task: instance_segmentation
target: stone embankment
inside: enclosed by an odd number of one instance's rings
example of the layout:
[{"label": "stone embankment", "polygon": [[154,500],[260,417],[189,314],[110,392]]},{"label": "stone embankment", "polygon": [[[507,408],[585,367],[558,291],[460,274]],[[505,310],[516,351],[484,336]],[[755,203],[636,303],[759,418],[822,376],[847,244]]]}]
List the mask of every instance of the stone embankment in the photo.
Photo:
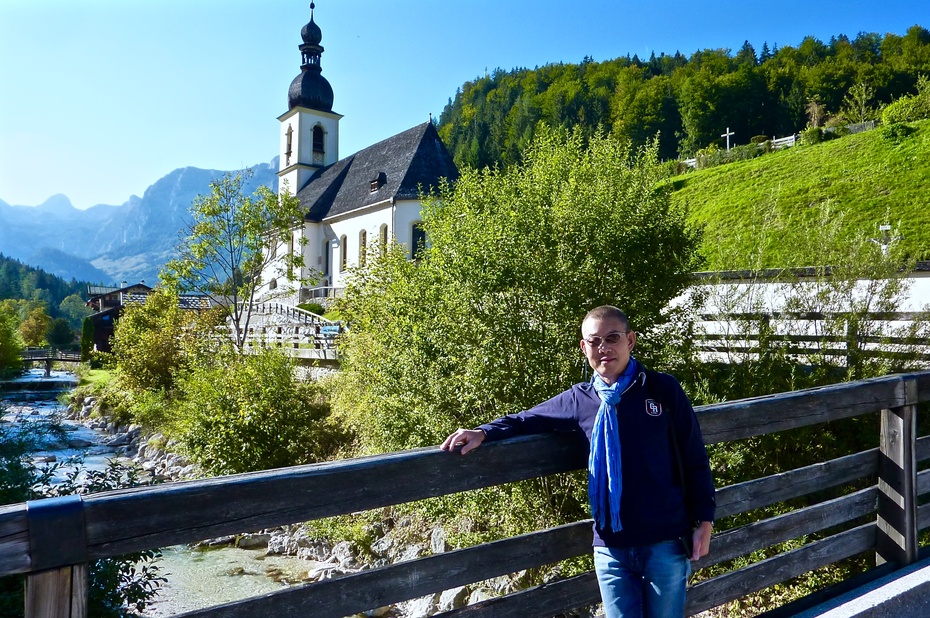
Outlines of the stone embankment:
[{"label": "stone embankment", "polygon": [[[410,532],[416,527],[410,518],[402,517],[395,521],[389,515],[368,531],[375,540],[367,547],[361,548],[349,541],[333,543],[312,537],[305,526],[299,524],[205,541],[198,545],[205,547],[233,546],[243,549],[266,549],[266,554],[294,556],[307,561],[307,569],[303,582],[320,581],[450,550],[444,530],[438,526],[424,534]],[[116,448],[117,456],[138,466],[160,482],[202,478],[199,468],[171,450],[176,444],[161,434],[148,435],[140,425],[121,426],[111,420],[100,407],[95,397],[87,397],[68,406],[66,415],[90,428],[108,434],[103,444]],[[383,618],[419,618],[461,607],[516,590],[527,585],[525,572],[484,582],[481,586],[464,586],[368,612],[368,616]]]}]

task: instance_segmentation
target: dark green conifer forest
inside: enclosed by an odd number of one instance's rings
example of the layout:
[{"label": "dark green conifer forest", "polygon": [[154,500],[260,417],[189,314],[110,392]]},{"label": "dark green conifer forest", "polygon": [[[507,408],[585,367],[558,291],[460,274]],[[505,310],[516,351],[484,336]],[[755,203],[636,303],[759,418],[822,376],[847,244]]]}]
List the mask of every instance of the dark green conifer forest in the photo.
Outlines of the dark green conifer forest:
[{"label": "dark green conifer forest", "polygon": [[599,62],[587,57],[577,64],[561,63],[534,68],[499,69],[465,83],[444,108],[439,121],[439,132],[459,166],[480,167],[515,163],[532,139],[539,124],[557,127],[580,127],[589,134],[599,127],[637,147],[659,134],[659,157],[666,159],[691,156],[708,145],[724,143],[721,135],[728,128],[734,133],[733,144],[748,144],[754,136],[780,137],[795,134],[811,123],[843,124],[872,119],[880,107],[915,91],[919,75],[930,73],[930,31],[916,24],[903,35],[862,32],[851,38],[841,33],[824,42],[809,36],[795,46],[764,43],[758,51],[747,40],[739,50],[709,49],[697,51],[688,57],[680,53],[652,55],[648,60],[630,56]]}]

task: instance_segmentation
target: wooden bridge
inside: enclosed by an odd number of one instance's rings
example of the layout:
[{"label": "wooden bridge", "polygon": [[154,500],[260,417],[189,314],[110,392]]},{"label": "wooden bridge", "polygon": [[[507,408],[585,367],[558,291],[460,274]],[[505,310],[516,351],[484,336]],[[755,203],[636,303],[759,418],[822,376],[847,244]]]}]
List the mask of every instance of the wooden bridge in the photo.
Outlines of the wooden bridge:
[{"label": "wooden bridge", "polygon": [[[26,573],[26,618],[86,617],[87,563],[98,559],[387,506],[580,469],[586,465],[586,446],[568,435],[546,434],[488,443],[465,458],[430,447],[372,457],[19,504],[0,507],[0,576]],[[916,438],[917,405],[930,399],[930,372],[892,376],[700,407],[697,412],[707,444],[717,444],[855,417],[881,424],[881,438],[877,448],[717,489],[718,520],[805,496],[805,507],[714,534],[709,555],[696,564],[697,568],[712,566],[796,539],[800,546],[694,584],[688,589],[687,614],[692,615],[856,555],[874,556],[876,566],[857,576],[855,584],[912,565],[918,557],[918,531],[930,528],[930,504],[918,505],[918,497],[930,493],[930,470],[917,472],[917,463],[930,459],[930,436]],[[225,618],[255,616],[337,618],[591,553],[590,520],[355,573],[341,578],[299,585],[266,595],[182,614],[188,618]],[[600,602],[595,576],[590,572],[441,614],[443,618],[487,616],[545,617]],[[823,599],[817,595],[797,601],[786,616]],[[835,491],[840,497],[816,501],[827,490]]]},{"label": "wooden bridge", "polygon": [[23,362],[45,362],[45,373],[46,377],[50,376],[53,362],[64,362],[81,363],[81,356],[80,352],[62,350],[51,347],[38,348],[34,347],[29,347],[22,350],[19,356]]}]

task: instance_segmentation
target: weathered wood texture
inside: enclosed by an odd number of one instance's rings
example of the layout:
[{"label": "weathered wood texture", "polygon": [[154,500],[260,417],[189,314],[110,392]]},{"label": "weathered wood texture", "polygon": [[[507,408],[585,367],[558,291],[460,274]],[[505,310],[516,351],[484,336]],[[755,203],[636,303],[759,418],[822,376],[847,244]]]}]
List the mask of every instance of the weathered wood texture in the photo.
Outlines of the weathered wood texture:
[{"label": "weathered wood texture", "polygon": [[[489,443],[465,457],[431,447],[379,456],[220,478],[117,491],[86,497],[85,504],[89,557],[94,558],[117,555],[146,548],[166,546],[386,506],[580,468],[586,460],[585,448],[575,436],[529,436],[508,442]],[[243,496],[262,496],[260,501],[246,500]]]},{"label": "weathered wood texture", "polygon": [[903,394],[898,386],[901,381],[900,377],[886,377],[757,398],[741,400],[697,409],[705,442],[709,444],[734,440],[807,426],[878,411],[884,407],[893,407],[904,405]]},{"label": "weathered wood texture", "polygon": [[879,493],[874,486],[851,494],[777,516],[759,521],[715,535],[712,539],[709,555],[697,562],[694,568],[701,568],[723,562],[727,560],[797,538],[801,532],[811,534],[855,519],[876,512]]},{"label": "weathered wood texture", "polygon": [[87,608],[88,574],[87,565],[83,564],[35,573],[27,576],[25,591],[25,618],[88,618]]},{"label": "weathered wood texture", "polygon": [[876,475],[878,467],[878,448],[866,451],[722,488],[717,491],[717,519],[767,506],[837,486],[859,478]]},{"label": "weathered wood texture", "polygon": [[28,529],[28,522],[26,512],[26,506],[24,503],[4,506],[0,506],[0,576],[11,574],[27,572],[30,566]]},{"label": "weathered wood texture", "polygon": [[552,563],[589,552],[591,543],[591,521],[585,521],[478,546],[453,551],[354,574],[344,577],[295,587],[247,600],[183,614],[183,618],[226,618],[258,616],[339,618],[405,600],[532,567]]},{"label": "weathered wood texture", "polygon": [[755,563],[746,567],[697,584],[689,589],[686,605],[686,615],[692,615],[792,578],[812,570],[873,549],[875,545],[876,525],[872,523],[854,528]]},{"label": "weathered wood texture", "polygon": [[[916,479],[916,405],[906,405],[882,411],[878,486],[879,500],[877,551],[877,563],[895,562],[903,566],[916,561],[918,548],[917,533],[917,502]],[[916,400],[916,385],[909,381],[905,383],[911,403]]]},{"label": "weathered wood texture", "polygon": [[547,618],[574,609],[600,603],[601,599],[595,573],[591,571],[574,577],[550,583],[525,590],[434,615],[433,618]]}]

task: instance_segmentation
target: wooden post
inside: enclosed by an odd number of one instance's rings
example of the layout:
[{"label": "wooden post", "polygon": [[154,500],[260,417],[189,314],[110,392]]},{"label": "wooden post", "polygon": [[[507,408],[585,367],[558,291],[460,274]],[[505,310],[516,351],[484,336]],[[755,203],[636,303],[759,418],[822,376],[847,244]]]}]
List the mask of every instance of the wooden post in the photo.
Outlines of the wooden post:
[{"label": "wooden post", "polygon": [[847,370],[851,370],[851,376],[855,379],[860,379],[862,372],[862,358],[859,340],[859,333],[858,322],[856,318],[850,315],[846,321],[846,358]]},{"label": "wooden post", "polygon": [[26,577],[25,598],[25,618],[87,618],[88,568],[85,563],[31,574]]},{"label": "wooden post", "polygon": [[899,386],[903,391],[903,406],[882,410],[878,490],[879,498],[877,526],[876,563],[894,562],[901,566],[913,563],[917,558],[918,543],[917,534],[916,462],[915,458],[917,383],[913,376],[903,376]]}]

